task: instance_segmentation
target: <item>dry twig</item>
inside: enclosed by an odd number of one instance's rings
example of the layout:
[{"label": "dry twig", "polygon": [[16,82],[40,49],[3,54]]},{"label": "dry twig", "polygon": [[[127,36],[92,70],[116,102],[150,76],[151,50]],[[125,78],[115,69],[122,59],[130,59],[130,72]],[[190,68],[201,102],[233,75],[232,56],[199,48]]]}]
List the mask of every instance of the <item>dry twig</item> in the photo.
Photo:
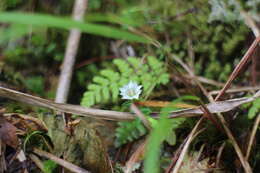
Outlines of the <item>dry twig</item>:
[{"label": "dry twig", "polygon": [[44,172],[44,166],[42,162],[37,156],[33,154],[29,154],[30,159],[31,159],[42,172]]},{"label": "dry twig", "polygon": [[[234,88],[226,90],[226,93],[234,93],[239,92],[252,91],[250,92],[260,90],[260,86],[256,86],[254,87],[246,87]],[[211,95],[216,95],[220,93],[220,91],[218,90],[214,91],[209,92],[210,95],[213,96]]]},{"label": "dry twig", "polygon": [[[217,101],[221,98],[220,97],[224,95],[226,91],[230,86],[232,82],[238,75],[241,71],[242,69],[251,58],[260,40],[260,37],[257,37],[248,50],[241,60],[232,73],[227,81],[225,85],[215,99],[215,101]],[[218,117],[222,124],[227,134],[233,145],[235,150],[244,169],[246,173],[251,173],[252,171],[252,170],[247,160],[243,155],[243,154],[232,133],[228,127],[228,126],[223,116],[219,113],[217,113]]]},{"label": "dry twig", "polygon": [[146,127],[150,130],[152,129],[150,122],[149,122],[145,116],[134,103],[130,105],[132,106],[129,108],[134,112],[137,117],[139,117],[145,126]]},{"label": "dry twig", "polygon": [[188,148],[193,139],[201,132],[202,132],[203,129],[198,132],[197,131],[197,130],[203,119],[202,117],[196,124],[193,129],[189,135],[189,136],[184,146],[180,155],[172,172],[173,173],[178,173],[179,170],[181,166],[182,160],[183,162],[184,157],[188,150]]},{"label": "dry twig", "polygon": [[245,159],[248,160],[250,155],[250,153],[252,149],[253,140],[254,140],[257,130],[258,127],[260,123],[260,114],[258,114],[253,127],[250,137],[249,142],[247,148]]},{"label": "dry twig", "polygon": [[78,173],[90,173],[90,172],[73,164],[62,159],[52,154],[36,148],[35,149],[34,147],[33,152],[36,154],[47,158],[62,166],[67,169],[73,172]]},{"label": "dry twig", "polygon": [[220,159],[223,151],[226,144],[227,143],[223,142],[218,151],[218,152],[216,160],[216,166],[219,167],[220,167]]},{"label": "dry twig", "polygon": [[[74,63],[75,63],[75,59],[77,52],[79,44],[81,33],[78,29],[71,29],[70,32],[69,37],[67,41],[67,45],[64,59],[62,67],[61,73],[57,90],[56,97],[55,101],[59,103],[66,103],[69,91],[72,76]],[[77,21],[81,21],[82,20],[86,10],[88,0],[76,0],[74,5],[73,14],[73,19]]]},{"label": "dry twig", "polygon": [[133,170],[134,164],[135,164],[141,161],[141,160],[144,155],[147,142],[147,139],[149,138],[147,138],[143,141],[142,142],[133,153],[129,159],[126,163],[126,166],[125,173],[129,173],[133,172]]},{"label": "dry twig", "polygon": [[258,45],[258,44],[260,41],[260,37],[257,37],[251,45],[249,49],[248,49],[246,53],[241,60],[232,73],[229,78],[225,85],[215,99],[215,101],[217,101],[223,96],[226,91],[230,86],[232,82],[238,75],[241,70],[251,58],[254,52],[254,51]]},{"label": "dry twig", "polygon": [[[5,88],[0,86],[0,96],[3,97],[22,102],[28,104],[47,108],[62,112],[85,116],[93,118],[110,120],[119,121],[134,120],[134,115],[130,113],[124,112],[105,110],[90,108],[83,107],[83,106],[68,104],[55,103],[55,102],[38,97],[16,91],[11,89]],[[211,113],[215,113],[226,112],[231,110],[241,105],[242,104],[254,101],[256,98],[260,97],[260,90],[252,97],[247,97],[234,99],[206,104],[205,106]],[[205,113],[198,107],[196,108],[187,109],[183,109],[176,111],[170,112],[170,118],[198,116]],[[156,117],[158,113],[151,113]]]}]

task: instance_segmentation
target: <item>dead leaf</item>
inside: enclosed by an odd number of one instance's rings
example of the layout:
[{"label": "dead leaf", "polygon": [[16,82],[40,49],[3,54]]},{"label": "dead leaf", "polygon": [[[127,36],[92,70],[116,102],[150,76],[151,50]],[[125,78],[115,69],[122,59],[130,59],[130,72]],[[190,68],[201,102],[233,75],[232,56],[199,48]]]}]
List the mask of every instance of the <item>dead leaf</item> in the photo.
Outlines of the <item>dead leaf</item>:
[{"label": "dead leaf", "polygon": [[[149,101],[137,101],[135,102],[137,105],[151,107],[163,107],[170,106],[171,102],[163,101],[147,100]],[[193,105],[184,103],[176,103],[178,104],[174,104],[174,107],[181,108],[193,108],[197,106]]]},{"label": "dead leaf", "polygon": [[16,132],[17,128],[6,120],[1,114],[0,116],[0,137],[1,141],[7,145],[12,147],[16,149],[18,146],[19,142]]},{"label": "dead leaf", "polygon": [[23,135],[31,131],[42,131],[47,132],[48,130],[46,126],[43,121],[32,116],[15,113],[5,113],[4,116],[6,120],[12,124],[18,129],[20,130],[20,135]]},{"label": "dead leaf", "polygon": [[126,166],[125,173],[130,173],[134,171],[133,169],[135,165],[139,163],[143,158],[144,156],[145,148],[147,141],[147,139],[143,141],[137,148],[131,156],[129,160],[127,161]]}]

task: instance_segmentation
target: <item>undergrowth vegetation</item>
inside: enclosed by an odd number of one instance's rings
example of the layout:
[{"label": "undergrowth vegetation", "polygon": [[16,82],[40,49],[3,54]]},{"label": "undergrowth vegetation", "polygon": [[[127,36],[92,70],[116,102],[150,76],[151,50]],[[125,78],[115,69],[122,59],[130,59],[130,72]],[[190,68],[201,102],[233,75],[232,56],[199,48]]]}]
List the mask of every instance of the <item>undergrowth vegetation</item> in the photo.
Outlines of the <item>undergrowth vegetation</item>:
[{"label": "undergrowth vegetation", "polygon": [[147,58],[139,59],[141,58],[130,57],[125,60],[119,59],[114,59],[113,63],[118,70],[112,71],[114,70],[108,69],[100,70],[100,76],[93,77],[93,83],[88,85],[87,88],[88,89],[84,94],[81,103],[81,105],[89,107],[95,104],[102,103],[108,103],[106,102],[112,103],[117,101],[120,99],[119,90],[122,86],[126,85],[128,82],[133,81],[137,82],[141,84],[143,88],[143,97],[147,98],[154,88],[158,85],[163,84],[167,84],[169,80],[169,75],[166,70],[166,66],[156,58],[152,56],[148,56]]},{"label": "undergrowth vegetation", "polygon": [[[37,163],[32,156],[36,148],[40,148],[92,172],[112,172],[111,167],[116,172],[141,172],[150,173],[165,172],[184,173],[196,171],[229,172],[241,172],[245,167],[236,153],[240,151],[254,173],[260,169],[259,126],[260,98],[254,98],[251,102],[227,112],[223,113],[226,123],[207,110],[207,103],[213,102],[215,94],[219,94],[225,83],[253,41],[256,31],[252,29],[250,22],[258,25],[260,0],[159,0],[129,1],[125,0],[107,1],[97,0],[89,1],[87,13],[82,22],[76,22],[69,18],[73,5],[73,1],[63,0],[56,1],[46,0],[42,1],[0,0],[0,86],[9,88],[50,99],[54,99],[60,71],[67,64],[62,64],[69,30],[75,28],[82,32],[69,95],[69,103],[79,104],[85,108],[103,109],[130,113],[137,116],[131,118],[131,121],[122,121],[116,122],[82,117],[78,115],[63,114],[62,116],[55,116],[47,110],[35,107],[29,108],[23,104],[8,102],[0,96],[0,119],[3,113],[6,120],[20,130],[22,149],[28,158],[28,170],[35,172],[39,171]],[[258,53],[250,55],[253,63],[243,67],[239,77],[235,76],[231,90],[221,97],[222,101],[243,97],[249,97],[259,90],[260,64]],[[138,86],[141,93],[131,100],[122,99],[121,89],[132,82]],[[42,172],[49,173],[60,171],[58,163],[49,158],[40,162]],[[194,109],[201,104],[204,120],[184,114],[179,115],[177,111]],[[233,140],[225,130],[223,124],[229,128],[240,148],[236,148]],[[4,154],[11,166],[17,166],[10,161],[14,154],[10,152]],[[128,94],[135,94],[135,88],[129,88]],[[27,114],[34,118],[27,119],[21,114]],[[248,140],[255,135],[254,141]],[[20,164],[18,170],[25,166]],[[2,114],[1,107],[5,108]]]}]

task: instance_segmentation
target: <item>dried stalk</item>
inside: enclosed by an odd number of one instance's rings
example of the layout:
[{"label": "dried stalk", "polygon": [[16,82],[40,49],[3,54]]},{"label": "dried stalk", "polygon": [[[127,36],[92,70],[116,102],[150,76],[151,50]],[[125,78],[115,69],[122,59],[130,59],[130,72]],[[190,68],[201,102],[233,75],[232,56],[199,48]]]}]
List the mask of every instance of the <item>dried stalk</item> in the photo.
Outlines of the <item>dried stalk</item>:
[{"label": "dried stalk", "polygon": [[248,160],[249,158],[252,147],[253,141],[255,137],[257,130],[258,127],[260,123],[260,114],[258,114],[253,127],[250,137],[246,153],[245,159]]},{"label": "dried stalk", "polygon": [[[226,90],[226,93],[234,93],[238,92],[253,91],[260,90],[260,86],[257,86],[253,87],[246,87],[234,88]],[[214,91],[209,92],[210,95],[213,96],[211,95],[216,95],[220,93],[220,91],[218,90]]]},{"label": "dried stalk", "polygon": [[[241,71],[242,69],[251,58],[254,52],[260,41],[260,37],[257,37],[251,45],[250,47],[239,63],[233,71],[226,83],[225,85],[215,99],[215,101],[217,101],[221,98],[220,97],[224,95],[226,91],[230,86],[232,82],[238,75]],[[218,117],[222,124],[226,133],[231,141],[235,150],[244,169],[246,173],[251,173],[252,171],[252,170],[247,160],[243,155],[243,154],[232,133],[228,127],[226,122],[223,116],[219,113],[218,112]],[[259,95],[260,94],[260,90],[256,93]]]},{"label": "dried stalk", "polygon": [[[64,112],[79,115],[93,118],[111,120],[117,121],[134,120],[134,114],[123,112],[114,111],[89,108],[77,105],[57,103],[49,100],[34,96],[10,89],[6,88],[0,86],[0,96],[3,97],[22,102],[28,104],[47,108],[62,112]],[[260,97],[260,90],[254,96],[250,97],[240,98],[217,102],[209,103],[204,106],[209,110],[210,113],[215,113],[226,112],[236,108],[242,104],[254,101],[256,98]],[[199,106],[196,108],[187,109],[183,109],[176,111],[170,112],[170,118],[198,116],[204,113]],[[153,116],[157,117],[158,113],[152,113],[152,117]]]},{"label": "dried stalk", "polygon": [[189,146],[192,141],[195,137],[196,136],[201,132],[202,132],[202,130],[197,133],[196,133],[198,128],[201,123],[203,119],[202,117],[197,123],[189,135],[189,136],[184,146],[180,155],[172,172],[173,173],[178,173],[179,170],[181,166],[182,160],[183,162],[184,157],[187,152]]},{"label": "dried stalk", "polygon": [[132,103],[130,108],[133,112],[133,114],[134,112],[136,116],[139,117],[145,126],[146,127],[150,130],[152,130],[152,128],[150,123],[145,116],[134,103]]},{"label": "dried stalk", "polygon": [[31,159],[42,172],[44,172],[44,165],[40,159],[34,154],[29,154],[30,159]]},{"label": "dried stalk", "polygon": [[[243,18],[245,23],[251,30],[254,34],[257,39],[260,35],[260,31],[258,27],[255,22],[249,14],[248,16],[248,13],[242,9],[240,9],[240,13]],[[253,141],[255,137],[257,129],[258,125],[259,127],[260,119],[260,114],[259,114],[256,119],[251,133],[250,136],[250,137],[247,149],[245,159],[248,160],[249,158],[252,147]]]},{"label": "dried stalk", "polygon": [[220,159],[223,152],[224,148],[226,144],[227,143],[223,142],[219,149],[216,160],[216,166],[219,167],[220,167]]},{"label": "dried stalk", "polygon": [[[75,63],[75,60],[79,44],[81,33],[78,29],[71,29],[70,32],[67,42],[66,50],[64,59],[61,72],[57,89],[55,101],[59,103],[66,103],[68,96],[73,71],[73,67]],[[77,21],[81,21],[85,13],[87,6],[87,4],[88,0],[76,0],[74,5],[73,14],[73,19]]]},{"label": "dried stalk", "polygon": [[241,8],[240,13],[243,18],[246,25],[251,29],[255,36],[256,37],[260,36],[260,31],[255,22],[249,14],[248,16],[248,13],[242,9]]},{"label": "dried stalk", "polygon": [[[240,62],[236,67],[233,72],[230,76],[228,80],[220,92],[217,96],[215,100],[216,101],[221,97],[230,86],[232,81],[234,80],[241,70],[242,68],[248,61],[251,57],[260,39],[260,37],[257,39],[256,39],[247,52]],[[242,164],[242,165],[247,173],[251,173],[252,172],[251,168],[249,164],[243,155],[241,150],[238,145],[234,137],[229,129],[225,120],[223,116],[218,111],[217,116],[218,114],[218,118],[221,122],[227,135],[231,141],[236,152]],[[195,78],[195,82],[199,85],[203,92],[209,99],[209,100],[214,107],[215,109],[217,106],[213,104],[220,103],[222,102],[215,102],[214,103],[213,97],[212,99],[211,95],[207,94],[207,92],[197,80]],[[192,70],[190,70],[188,66],[181,61],[180,59],[173,57],[179,64],[181,64],[184,69],[192,76],[194,76]],[[260,95],[260,91],[258,91],[255,95],[256,97]],[[209,108],[209,106],[206,107],[208,108],[210,113],[215,113],[211,111]],[[199,109],[195,111],[204,111]],[[220,106],[221,104],[218,105],[223,108],[224,107]],[[229,108],[227,107],[226,107],[227,109]]]},{"label": "dried stalk", "polygon": [[69,162],[62,159],[52,154],[36,148],[35,149],[34,147],[33,152],[36,154],[40,156],[45,157],[51,160],[67,169],[73,172],[78,173],[90,173],[90,172]]},{"label": "dried stalk", "polygon": [[228,126],[223,116],[219,113],[217,114],[219,118],[219,120],[220,120],[227,135],[229,139],[230,139],[235,150],[244,169],[246,173],[252,173],[252,170],[248,162],[244,156],[240,148],[233,135],[232,134],[232,133],[228,127]]},{"label": "dried stalk", "polygon": [[242,68],[245,66],[252,56],[254,52],[254,51],[258,45],[260,41],[260,37],[257,37],[251,45],[250,47],[239,63],[234,70],[230,76],[224,87],[222,89],[218,95],[215,99],[216,101],[220,99],[220,97],[222,97],[226,91],[230,86],[232,82],[238,75]]}]

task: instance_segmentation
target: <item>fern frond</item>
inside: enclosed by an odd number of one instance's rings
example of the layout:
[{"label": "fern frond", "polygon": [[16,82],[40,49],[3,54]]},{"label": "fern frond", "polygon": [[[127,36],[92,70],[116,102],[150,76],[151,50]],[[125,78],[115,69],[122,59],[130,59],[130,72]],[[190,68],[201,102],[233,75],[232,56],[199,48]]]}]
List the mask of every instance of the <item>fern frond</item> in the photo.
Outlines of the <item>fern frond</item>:
[{"label": "fern frond", "polygon": [[146,128],[143,125],[140,119],[136,118],[134,121],[130,122],[120,122],[118,123],[119,127],[116,130],[116,135],[115,146],[118,147],[129,142],[131,142],[146,134],[147,132]]},{"label": "fern frond", "polygon": [[149,56],[147,59],[147,63],[140,58],[130,57],[126,60],[122,59],[115,59],[113,62],[116,68],[114,69],[104,69],[100,71],[100,75],[94,76],[92,83],[88,85],[87,90],[84,94],[81,103],[81,105],[88,107],[95,104],[112,102],[114,103],[119,100],[119,88],[126,84],[131,80],[141,84],[143,87],[143,96],[147,97],[154,88],[156,86],[162,84],[166,84],[169,80],[169,75],[163,62],[160,61],[153,56]]}]

